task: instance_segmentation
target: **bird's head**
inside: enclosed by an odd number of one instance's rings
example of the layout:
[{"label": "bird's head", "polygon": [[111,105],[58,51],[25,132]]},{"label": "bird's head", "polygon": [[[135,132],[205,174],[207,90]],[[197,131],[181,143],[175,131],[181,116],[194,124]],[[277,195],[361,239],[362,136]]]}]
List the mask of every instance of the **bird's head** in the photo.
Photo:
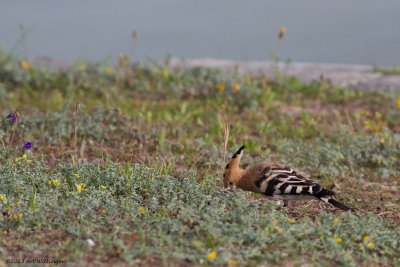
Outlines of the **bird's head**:
[{"label": "bird's head", "polygon": [[235,185],[236,186],[237,181],[242,177],[244,170],[239,168],[239,164],[245,147],[244,145],[239,148],[239,149],[232,157],[232,158],[226,166],[224,171],[223,178],[223,184],[225,188]]}]

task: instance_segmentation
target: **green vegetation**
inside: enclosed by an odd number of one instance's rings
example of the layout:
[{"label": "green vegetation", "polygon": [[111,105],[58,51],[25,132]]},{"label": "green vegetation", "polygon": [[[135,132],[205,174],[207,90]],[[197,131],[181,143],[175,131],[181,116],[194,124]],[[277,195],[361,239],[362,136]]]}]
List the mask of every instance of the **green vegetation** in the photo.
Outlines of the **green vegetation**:
[{"label": "green vegetation", "polygon": [[380,73],[384,75],[384,76],[395,75],[400,75],[400,69],[399,67],[395,65],[390,68],[385,68],[379,67],[375,65],[373,65],[372,73],[373,72]]},{"label": "green vegetation", "polygon": [[[0,207],[3,215],[0,219],[0,264],[11,258],[45,258],[66,260],[70,263],[164,265],[256,265],[260,264],[369,265],[400,265],[400,243],[400,194],[398,181],[400,177],[400,96],[375,92],[369,93],[334,86],[322,79],[307,86],[294,77],[278,76],[277,80],[262,75],[248,76],[234,72],[226,74],[220,70],[202,67],[186,68],[169,66],[168,59],[162,64],[152,62],[130,65],[121,54],[118,66],[112,68],[108,62],[97,63],[79,62],[63,71],[29,64],[14,56],[1,52],[0,57]],[[307,173],[324,186],[338,192],[338,198],[345,203],[368,212],[345,213],[316,201],[290,203],[289,208],[278,208],[276,203],[264,200],[259,196],[236,189],[225,190],[220,187],[221,169],[224,165],[224,128],[222,119],[225,115],[230,123],[228,158],[242,143],[248,146],[242,162],[246,166],[261,161],[276,161]],[[32,148],[27,150],[23,145],[32,141]],[[20,117],[14,124],[10,113]]]}]

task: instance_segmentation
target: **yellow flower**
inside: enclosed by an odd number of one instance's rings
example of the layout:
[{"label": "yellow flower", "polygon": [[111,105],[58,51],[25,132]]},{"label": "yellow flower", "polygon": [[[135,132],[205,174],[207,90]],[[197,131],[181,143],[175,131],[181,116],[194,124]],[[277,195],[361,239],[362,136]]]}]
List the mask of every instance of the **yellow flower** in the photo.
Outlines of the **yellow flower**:
[{"label": "yellow flower", "polygon": [[371,242],[372,243],[370,243],[367,245],[371,248],[375,248],[375,244]]},{"label": "yellow flower", "polygon": [[53,182],[55,186],[60,186],[60,181],[57,179],[56,178]]},{"label": "yellow flower", "polygon": [[5,198],[5,196],[0,195],[0,200],[2,200],[2,202]]},{"label": "yellow flower", "polygon": [[358,243],[357,245],[360,249],[362,245],[361,244],[361,243]]},{"label": "yellow flower", "polygon": [[15,163],[17,163],[20,159],[19,158],[15,158]]},{"label": "yellow flower", "polygon": [[382,117],[382,113],[377,111],[378,112],[375,112],[376,119],[377,118],[381,118]]},{"label": "yellow flower", "polygon": [[86,184],[85,184],[79,183],[81,184],[75,184],[77,189],[77,192],[80,193],[86,186]]},{"label": "yellow flower", "polygon": [[27,155],[26,154],[22,154],[24,155],[21,157],[26,159],[27,157]]},{"label": "yellow flower", "polygon": [[4,233],[6,236],[8,234],[7,230],[5,230]]},{"label": "yellow flower", "polygon": [[106,189],[108,187],[101,185],[100,188],[102,189]]},{"label": "yellow flower", "polygon": [[340,153],[339,158],[342,160],[344,160],[344,156],[341,154]]},{"label": "yellow flower", "polygon": [[295,224],[295,220],[293,219],[288,219],[289,223],[293,224],[294,222]]},{"label": "yellow flower", "polygon": [[235,260],[231,260],[229,266],[236,266],[237,265],[237,261]]},{"label": "yellow flower", "polygon": [[275,227],[276,231],[280,234],[282,234],[283,231],[282,228],[278,227]]},{"label": "yellow flower", "polygon": [[286,29],[283,25],[283,27],[281,27],[279,35],[279,38],[282,38],[284,35],[286,31]]},{"label": "yellow flower", "polygon": [[398,107],[400,110],[400,99],[398,99],[397,102]]},{"label": "yellow flower", "polygon": [[106,69],[106,73],[109,74],[111,74],[113,71],[111,67],[107,67]]},{"label": "yellow flower", "polygon": [[122,66],[125,66],[126,62],[125,63],[125,58],[124,54],[120,53],[118,55],[119,64]]},{"label": "yellow flower", "polygon": [[21,62],[21,67],[26,70],[30,69],[31,67],[29,63],[30,62],[24,61]]},{"label": "yellow flower", "polygon": [[342,239],[341,238],[337,238],[336,241],[339,245],[342,241]]},{"label": "yellow flower", "polygon": [[80,178],[80,175],[79,174],[75,174],[74,172],[74,175],[78,178]]},{"label": "yellow flower", "polygon": [[162,74],[165,79],[169,78],[169,74],[168,70],[164,70]]},{"label": "yellow flower", "polygon": [[48,184],[51,185],[52,183],[51,179],[50,181],[49,179]]},{"label": "yellow flower", "polygon": [[240,89],[240,84],[238,83],[234,83],[233,85],[233,89],[235,93],[239,91]]},{"label": "yellow flower", "polygon": [[19,217],[22,218],[23,216],[23,214],[19,214]]},{"label": "yellow flower", "polygon": [[369,236],[364,236],[363,240],[366,241],[368,241],[370,239]]},{"label": "yellow flower", "polygon": [[207,260],[210,261],[212,261],[217,255],[218,254],[214,251],[212,251],[212,252],[208,254]]},{"label": "yellow flower", "polygon": [[390,135],[387,133],[385,133],[385,137],[388,138]]},{"label": "yellow flower", "polygon": [[217,90],[222,91],[220,92],[224,91],[225,87],[225,85],[221,84],[220,84],[216,86]]},{"label": "yellow flower", "polygon": [[382,161],[378,159],[377,162],[379,164],[383,163],[382,162]]},{"label": "yellow flower", "polygon": [[19,201],[17,201],[16,204],[20,205],[22,203]]},{"label": "yellow flower", "polygon": [[339,221],[337,220],[336,219],[333,223],[333,226],[337,226],[337,225]]},{"label": "yellow flower", "polygon": [[144,208],[142,207],[140,207],[140,213],[144,213]]},{"label": "yellow flower", "polygon": [[15,220],[18,220],[18,216],[19,215],[15,214],[14,215]]},{"label": "yellow flower", "polygon": [[86,70],[86,66],[85,65],[81,65],[79,68],[80,71],[85,71]]},{"label": "yellow flower", "polygon": [[383,138],[381,138],[380,141],[380,143],[384,144],[385,143],[385,139]]}]

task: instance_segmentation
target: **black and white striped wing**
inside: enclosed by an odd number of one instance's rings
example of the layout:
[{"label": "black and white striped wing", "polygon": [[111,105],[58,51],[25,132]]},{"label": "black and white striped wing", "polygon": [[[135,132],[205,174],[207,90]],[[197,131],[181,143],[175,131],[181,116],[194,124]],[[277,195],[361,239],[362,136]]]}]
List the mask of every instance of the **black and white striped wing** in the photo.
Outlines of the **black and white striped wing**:
[{"label": "black and white striped wing", "polygon": [[260,192],[265,195],[274,199],[278,199],[297,200],[315,198],[321,199],[323,197],[332,196],[334,193],[321,187],[320,185],[311,180],[306,178],[287,167],[265,167],[262,171],[263,177],[256,182],[256,185]]}]

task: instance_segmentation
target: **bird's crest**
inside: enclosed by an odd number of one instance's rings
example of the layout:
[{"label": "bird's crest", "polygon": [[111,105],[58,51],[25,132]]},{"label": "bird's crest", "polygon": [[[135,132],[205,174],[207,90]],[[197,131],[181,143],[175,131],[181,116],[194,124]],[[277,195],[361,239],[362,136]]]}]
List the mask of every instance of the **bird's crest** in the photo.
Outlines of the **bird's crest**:
[{"label": "bird's crest", "polygon": [[232,185],[233,180],[240,178],[242,170],[239,167],[239,165],[243,151],[245,147],[246,146],[242,145],[237,152],[233,154],[232,158],[226,166],[225,169],[223,177],[224,185],[224,187],[229,187],[227,186]]}]

